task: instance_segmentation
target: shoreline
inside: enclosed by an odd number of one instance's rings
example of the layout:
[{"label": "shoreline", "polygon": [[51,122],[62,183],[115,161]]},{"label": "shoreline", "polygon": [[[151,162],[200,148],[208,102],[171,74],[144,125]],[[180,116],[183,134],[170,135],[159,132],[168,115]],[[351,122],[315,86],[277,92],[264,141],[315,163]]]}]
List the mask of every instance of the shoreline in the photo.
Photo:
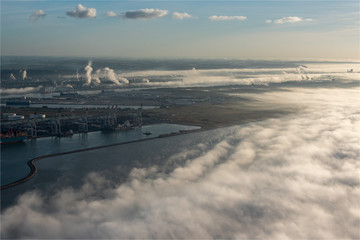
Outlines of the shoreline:
[{"label": "shoreline", "polygon": [[200,127],[200,129],[164,134],[156,137],[152,137],[144,139],[140,139],[132,141],[94,147],[80,149],[59,153],[44,155],[33,158],[26,163],[30,169],[30,173],[24,177],[11,183],[0,186],[0,191],[19,185],[29,180],[36,175],[37,171],[35,164],[36,161],[46,158],[80,152],[87,151],[121,145],[162,138],[185,134],[202,131],[206,131],[221,128],[261,121],[270,118],[276,118],[294,112],[287,109],[274,109],[270,110],[249,108],[249,106],[242,104],[238,105],[239,101],[231,101],[218,104],[211,104],[209,103],[197,104],[190,106],[174,106],[168,109],[154,108],[156,109],[148,109],[144,112],[151,120],[145,125],[151,125],[157,123],[162,123],[186,125],[196,126]]},{"label": "shoreline", "polygon": [[187,123],[174,121],[168,122],[166,123],[171,124],[176,124],[196,126],[200,127],[200,129],[182,131],[171,133],[166,134],[162,134],[156,137],[153,137],[125,142],[99,146],[79,149],[75,150],[58,153],[51,154],[39,156],[31,159],[32,160],[27,161],[27,164],[30,169],[30,173],[26,176],[22,178],[11,183],[6,184],[0,186],[0,191],[2,191],[19,185],[28,181],[32,178],[37,174],[38,170],[35,165],[35,161],[36,162],[42,159],[65,155],[75,153],[82,152],[111,147],[129,144],[151,140],[187,134],[206,131],[238,125],[246,124],[252,122],[257,122],[265,119],[249,119],[247,120],[242,120],[229,123],[228,124],[224,123],[216,125],[199,124],[188,122]]},{"label": "shoreline", "polygon": [[37,174],[38,170],[35,164],[35,162],[45,158],[49,158],[59,156],[71,154],[75,153],[88,151],[100,149],[117,146],[122,145],[130,144],[140,142],[162,138],[180,135],[188,134],[196,132],[204,131],[210,129],[205,129],[199,128],[201,129],[182,131],[174,133],[164,134],[163,134],[156,137],[152,137],[148,138],[135,140],[126,142],[119,143],[115,143],[107,145],[97,146],[93,147],[85,148],[69,151],[58,153],[44,155],[33,158],[31,160],[27,161],[27,164],[30,169],[30,173],[26,176],[20,179],[8,184],[2,185],[0,187],[0,191],[2,191],[19,185],[28,181],[32,178]]}]

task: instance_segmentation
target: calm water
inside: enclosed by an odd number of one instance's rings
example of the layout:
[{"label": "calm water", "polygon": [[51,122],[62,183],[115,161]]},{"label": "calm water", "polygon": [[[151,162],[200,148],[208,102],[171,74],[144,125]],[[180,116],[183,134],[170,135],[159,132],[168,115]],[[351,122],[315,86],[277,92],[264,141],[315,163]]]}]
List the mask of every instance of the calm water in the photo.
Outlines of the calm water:
[{"label": "calm water", "polygon": [[[71,137],[58,138],[54,137],[42,138],[34,140],[29,140],[23,143],[7,145],[1,146],[1,184],[4,185],[15,181],[26,176],[29,172],[29,168],[26,164],[26,162],[35,157],[49,154],[69,151],[79,149],[125,142],[136,140],[156,137],[162,134],[166,134],[180,131],[181,130],[192,130],[197,129],[200,127],[171,124],[156,124],[158,125],[143,126],[142,129],[136,129],[124,131],[110,132],[93,132],[86,134],[76,134]],[[145,130],[153,133],[150,135],[144,135]]]},{"label": "calm water", "polygon": [[[77,189],[83,186],[85,180],[91,173],[95,173],[118,184],[126,181],[130,173],[133,168],[147,168],[152,166],[156,166],[166,173],[171,172],[174,168],[186,164],[186,158],[181,158],[174,161],[174,155],[191,148],[196,152],[189,151],[186,157],[193,157],[200,153],[196,150],[206,151],[222,140],[223,136],[232,133],[234,128],[230,128],[218,129],[168,137],[151,139],[147,141],[132,143],[65,155],[47,158],[41,160],[36,163],[39,172],[33,178],[26,182],[17,186],[1,191],[1,211],[14,204],[18,197],[26,192],[36,190],[36,191],[45,192],[50,196],[56,193],[56,191],[69,187]],[[28,150],[23,152],[30,155],[32,146],[39,145],[38,152],[42,151],[46,154],[52,151],[66,151],[81,147],[98,146],[116,142],[127,141],[155,136],[159,134],[177,131],[181,129],[185,130],[196,129],[196,127],[166,124],[161,124],[143,127],[143,131],[151,131],[153,134],[149,136],[144,135],[139,131],[133,130],[133,131],[108,134],[108,135],[98,132],[88,134],[87,138],[80,136],[73,136],[73,138],[52,139],[42,139],[36,143],[31,144],[23,144],[22,148]],[[26,160],[19,160],[18,166],[25,166]],[[25,173],[29,172],[26,166],[22,171]],[[50,147],[55,145],[59,148],[51,150]],[[15,172],[19,172],[18,167]],[[32,154],[35,155],[44,155],[42,154]]]}]

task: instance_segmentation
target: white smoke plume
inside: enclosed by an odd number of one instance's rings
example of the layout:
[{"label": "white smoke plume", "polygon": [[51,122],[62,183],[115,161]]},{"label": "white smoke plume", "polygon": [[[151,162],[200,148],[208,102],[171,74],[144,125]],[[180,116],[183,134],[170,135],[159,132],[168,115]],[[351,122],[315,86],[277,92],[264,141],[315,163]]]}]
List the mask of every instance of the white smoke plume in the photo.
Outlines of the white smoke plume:
[{"label": "white smoke plume", "polygon": [[116,75],[113,69],[111,69],[107,67],[104,68],[104,73],[106,77],[109,81],[111,81],[117,85],[120,85],[120,83],[116,76]]},{"label": "white smoke plume", "polygon": [[[296,104],[302,107],[302,111],[294,115],[202,133],[201,144],[196,134],[188,138],[188,144],[173,146],[173,141],[162,141],[164,148],[174,147],[178,153],[166,157],[166,164],[175,164],[173,171],[166,173],[161,171],[161,166],[134,168],[126,182],[113,187],[111,181],[104,178],[102,173],[90,173],[82,188],[75,190],[70,187],[60,191],[52,197],[36,192],[25,193],[15,205],[2,213],[1,233],[3,238],[120,239],[251,239],[359,239],[360,207],[359,203],[360,193],[359,175],[360,167],[360,118],[358,97],[360,89],[289,89],[285,91],[246,95],[258,100],[258,104]],[[101,160],[116,162],[124,149],[113,147],[111,158]],[[102,157],[110,152],[106,150],[94,150],[91,154]],[[73,160],[83,157],[81,152]]]},{"label": "white smoke plume", "polygon": [[109,81],[117,85],[128,84],[129,82],[127,79],[120,76],[116,74],[114,70],[108,67],[106,67],[102,69],[97,69],[95,74],[93,76],[93,80],[94,80],[98,83]]},{"label": "white smoke plume", "polygon": [[16,78],[12,72],[10,75],[10,80],[16,80]]},{"label": "white smoke plume", "polygon": [[98,69],[98,71],[97,69],[94,75],[93,73],[92,79],[98,84],[102,83],[101,82],[100,78],[101,70],[102,69]]},{"label": "white smoke plume", "polygon": [[87,81],[84,85],[90,86],[92,82],[99,84],[106,81],[109,81],[119,86],[123,84],[129,84],[129,82],[127,79],[120,76],[116,74],[114,70],[108,67],[106,67],[102,69],[97,69],[93,75],[92,73],[94,69],[91,67],[93,62],[89,61],[87,66],[85,68]]},{"label": "white smoke plume", "polygon": [[28,71],[24,70],[22,72],[22,80],[25,80],[27,77],[27,72]]},{"label": "white smoke plume", "polygon": [[86,71],[86,83],[83,85],[90,85],[92,81],[92,77],[91,74],[93,70],[92,66],[91,68],[92,63],[93,62],[89,61],[87,66],[83,69]]}]

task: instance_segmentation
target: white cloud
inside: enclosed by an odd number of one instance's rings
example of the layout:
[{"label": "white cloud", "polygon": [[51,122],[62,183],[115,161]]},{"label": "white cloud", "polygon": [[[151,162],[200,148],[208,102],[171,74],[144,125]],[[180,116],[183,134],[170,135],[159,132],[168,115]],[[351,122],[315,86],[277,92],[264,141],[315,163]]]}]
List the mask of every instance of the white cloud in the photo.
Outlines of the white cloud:
[{"label": "white cloud", "polygon": [[295,23],[302,22],[306,21],[304,22],[310,22],[314,20],[309,18],[307,19],[303,19],[299,17],[293,16],[289,16],[291,17],[285,17],[280,19],[274,20],[268,19],[264,22],[269,23],[281,24],[288,23]]},{"label": "white cloud", "polygon": [[37,11],[36,11],[30,15],[29,20],[33,22],[41,18],[43,18],[47,15],[43,10],[39,10]]},{"label": "white cloud", "polygon": [[209,19],[215,21],[219,21],[234,20],[245,20],[248,18],[245,16],[222,16],[212,15],[214,16],[210,16]]},{"label": "white cloud", "polygon": [[[245,95],[258,101],[258,105],[295,104],[303,109],[295,115],[200,133],[189,139],[187,143],[173,146],[177,153],[167,156],[163,150],[160,155],[164,157],[163,165],[133,169],[125,182],[117,184],[103,177],[108,175],[100,173],[90,173],[81,189],[64,188],[51,197],[43,193],[29,192],[20,197],[16,205],[2,212],[1,234],[3,238],[71,238],[122,239],[126,238],[147,239],[220,239],[359,239],[359,179],[360,139],[359,89],[286,89],[284,91]],[[114,154],[109,161],[118,162],[118,155]],[[164,164],[172,167],[171,171],[163,171]],[[110,150],[115,153],[124,151],[115,147]],[[172,141],[168,144],[164,140],[164,147],[171,147]],[[91,154],[105,154],[96,150]],[[83,157],[81,152],[76,158]]]},{"label": "white cloud", "polygon": [[302,18],[294,16],[295,17],[286,17],[279,19],[278,19],[273,22],[277,24],[290,23],[295,23],[305,21]]},{"label": "white cloud", "polygon": [[187,13],[183,13],[175,12],[172,14],[173,18],[182,20],[183,19],[190,18],[194,17],[193,16]]},{"label": "white cloud", "polygon": [[168,14],[168,10],[154,9],[139,9],[141,10],[136,10],[128,11],[123,14],[122,15],[123,18],[130,19],[141,19],[145,20],[149,19],[160,18],[165,16]]},{"label": "white cloud", "polygon": [[76,7],[76,10],[66,12],[67,15],[72,17],[79,18],[95,18],[96,16],[96,9],[94,8],[87,8],[84,6],[80,4],[79,3]]},{"label": "white cloud", "polygon": [[112,11],[109,11],[104,14],[108,17],[115,17],[118,15],[116,13]]}]

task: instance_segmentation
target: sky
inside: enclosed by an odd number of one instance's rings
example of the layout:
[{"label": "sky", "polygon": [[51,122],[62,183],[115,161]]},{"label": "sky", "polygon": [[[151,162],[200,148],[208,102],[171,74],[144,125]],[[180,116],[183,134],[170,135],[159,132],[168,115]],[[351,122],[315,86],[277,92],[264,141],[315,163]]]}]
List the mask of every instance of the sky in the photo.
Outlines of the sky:
[{"label": "sky", "polygon": [[358,1],[212,1],[113,1],[54,1],[50,0],[34,1],[1,0],[1,56],[50,56],[140,58],[206,58],[249,59],[303,59],[360,60],[360,5]]}]

